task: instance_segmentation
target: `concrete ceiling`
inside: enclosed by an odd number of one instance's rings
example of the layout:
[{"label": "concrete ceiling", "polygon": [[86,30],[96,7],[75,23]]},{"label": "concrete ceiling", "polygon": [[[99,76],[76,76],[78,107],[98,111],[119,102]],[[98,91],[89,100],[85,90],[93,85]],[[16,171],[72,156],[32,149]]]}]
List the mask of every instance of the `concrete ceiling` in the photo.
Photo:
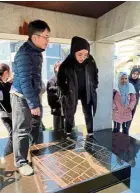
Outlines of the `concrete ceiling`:
[{"label": "concrete ceiling", "polygon": [[82,16],[84,16],[94,18],[98,18],[104,14],[108,12],[114,8],[125,2],[126,1],[6,1],[3,3],[9,3],[17,5],[42,9],[54,11],[71,14]]}]

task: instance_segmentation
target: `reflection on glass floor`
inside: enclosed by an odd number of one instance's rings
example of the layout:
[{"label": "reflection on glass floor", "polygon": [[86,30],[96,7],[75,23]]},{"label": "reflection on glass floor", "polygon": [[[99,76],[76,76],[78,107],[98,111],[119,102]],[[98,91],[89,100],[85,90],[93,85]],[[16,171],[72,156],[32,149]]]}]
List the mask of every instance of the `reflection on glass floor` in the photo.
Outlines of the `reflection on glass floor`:
[{"label": "reflection on glass floor", "polygon": [[[88,180],[93,179],[100,181],[100,186],[93,189],[94,191],[107,185],[111,185],[109,183],[105,183],[101,184],[102,180],[101,177],[106,175],[106,181],[111,181],[111,177],[107,174],[111,174],[116,171],[122,170],[128,167],[125,178],[129,178],[129,166],[126,162],[123,166],[120,166],[115,158],[116,157],[112,152],[108,150],[104,147],[99,145],[96,141],[89,141],[85,139],[76,141],[71,139],[65,139],[60,142],[36,145],[34,149],[39,149],[32,152],[33,156],[33,162],[39,175],[37,180],[40,181],[40,186],[44,185],[46,184],[45,188],[45,192],[56,192],[60,190],[67,189],[66,192],[71,192],[70,186],[75,185],[75,189],[74,192],[76,192],[76,183],[82,183]],[[52,181],[53,186],[48,183],[47,181]],[[92,187],[89,186],[90,190]],[[124,172],[126,171],[121,171]],[[88,188],[87,191],[88,193]]]},{"label": "reflection on glass floor", "polygon": [[[100,190],[99,192],[106,193],[122,193],[120,192],[129,193],[140,193],[139,183],[140,175],[139,171],[140,165],[140,142],[130,137],[126,136],[122,134],[112,135],[110,128],[109,130],[95,132],[94,138],[95,136],[96,140],[92,144],[84,138],[83,141],[81,137],[78,141],[72,140],[63,140],[60,142],[54,142],[54,138],[50,132],[44,132],[42,138],[45,143],[50,145],[47,147],[40,145],[37,147],[41,149],[39,157],[37,159],[37,154],[40,151],[34,151],[34,164],[36,161],[36,170],[41,170],[41,172],[30,177],[23,178],[19,174],[17,170],[13,166],[13,155],[9,154],[0,160],[0,187],[1,193],[27,193],[31,192],[36,193],[40,193],[46,191],[51,192],[55,191],[48,191],[49,186],[50,188],[59,192],[60,192],[64,189],[74,187],[72,183],[75,183],[79,191],[78,193],[87,192],[84,188],[90,187],[91,183],[90,182],[87,186],[86,182],[91,180],[93,185],[93,179],[97,179],[97,175],[101,176],[106,173],[115,170],[119,170],[116,168],[123,168],[127,166],[126,162],[130,163],[132,167],[131,170],[131,179],[118,184],[104,190]],[[0,157],[4,156],[4,150],[7,143],[7,139],[0,139]],[[48,164],[51,171],[49,177],[46,174],[46,168],[43,166]],[[91,166],[95,166],[99,168],[97,171]],[[57,172],[58,177],[57,180],[54,177]],[[86,159],[86,164],[80,164],[85,161]],[[121,172],[119,178],[124,174]],[[88,172],[88,167],[92,168]],[[81,175],[83,170],[84,171],[83,176]],[[115,154],[110,153],[112,150]],[[44,153],[45,153],[45,156],[41,157]],[[60,177],[62,177],[62,181],[60,181]],[[74,193],[74,191],[70,191],[70,193]],[[102,182],[106,181],[103,178]],[[61,187],[61,182],[64,187]],[[114,142],[112,144],[112,137]],[[94,190],[89,192],[95,192]],[[42,163],[46,163],[43,165]],[[96,181],[96,185],[98,184]],[[82,183],[80,181],[81,179]]]}]

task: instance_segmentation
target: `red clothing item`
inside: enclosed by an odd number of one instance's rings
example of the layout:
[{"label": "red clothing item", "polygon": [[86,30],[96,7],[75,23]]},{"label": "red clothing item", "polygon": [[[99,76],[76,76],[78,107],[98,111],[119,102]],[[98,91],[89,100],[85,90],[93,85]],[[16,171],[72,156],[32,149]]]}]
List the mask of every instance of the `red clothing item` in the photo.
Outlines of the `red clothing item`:
[{"label": "red clothing item", "polygon": [[136,102],[136,95],[134,94],[130,94],[128,95],[128,99],[129,103],[128,106],[123,105],[121,102],[121,97],[118,91],[115,91],[115,95],[113,101],[113,112],[112,117],[113,121],[120,123],[126,122],[132,120],[132,110],[134,109]]}]

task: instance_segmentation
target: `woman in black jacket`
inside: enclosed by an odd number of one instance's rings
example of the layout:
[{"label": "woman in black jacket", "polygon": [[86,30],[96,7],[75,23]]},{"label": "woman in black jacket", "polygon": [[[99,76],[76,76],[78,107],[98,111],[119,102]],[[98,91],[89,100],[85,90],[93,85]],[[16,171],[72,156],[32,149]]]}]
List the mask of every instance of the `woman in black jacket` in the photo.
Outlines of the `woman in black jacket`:
[{"label": "woman in black jacket", "polygon": [[140,69],[135,67],[131,70],[131,72],[129,77],[129,81],[132,85],[133,84],[134,87],[136,92],[136,104],[132,112],[132,116],[133,118],[136,111],[137,106],[139,102],[139,96],[140,98],[139,94],[140,95],[139,91],[140,93],[140,78],[139,77],[140,73]]},{"label": "woman in black jacket", "polygon": [[71,135],[74,120],[74,116],[77,108],[78,100],[81,100],[84,115],[87,128],[88,135],[91,136],[93,135],[93,116],[94,116],[96,112],[97,100],[97,96],[96,89],[98,86],[98,70],[96,66],[96,64],[93,58],[90,54],[90,46],[88,42],[84,39],[76,36],[72,38],[71,49],[69,56],[67,57],[61,65],[59,69],[57,79],[58,79],[57,83],[62,93],[63,97],[63,110],[66,121],[65,127],[67,134],[67,135]]}]

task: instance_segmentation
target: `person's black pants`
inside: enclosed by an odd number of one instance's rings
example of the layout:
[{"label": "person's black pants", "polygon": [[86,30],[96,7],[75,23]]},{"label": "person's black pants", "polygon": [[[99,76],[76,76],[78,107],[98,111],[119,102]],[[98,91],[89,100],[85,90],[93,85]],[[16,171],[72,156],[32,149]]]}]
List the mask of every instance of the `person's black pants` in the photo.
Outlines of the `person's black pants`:
[{"label": "person's black pants", "polygon": [[[130,125],[131,121],[126,122],[122,123],[122,130],[124,134],[128,134],[129,132]],[[113,132],[115,133],[120,132],[121,124],[114,121],[114,127]]]},{"label": "person's black pants", "polygon": [[31,145],[36,144],[43,143],[43,134],[42,121],[43,109],[41,104],[40,106],[41,114],[40,116],[32,115],[31,125],[30,138],[30,143]]},{"label": "person's black pants", "polygon": [[[91,103],[89,104],[87,104],[87,102],[86,98],[81,98],[82,107],[85,119],[87,130],[88,133],[93,133],[93,118],[92,111],[92,107]],[[69,133],[71,132],[74,124],[74,115],[72,116],[67,116],[65,117],[66,121],[65,122],[66,132]]]},{"label": "person's black pants", "polygon": [[41,130],[40,132],[41,122],[41,116],[32,115],[31,126],[30,139],[31,137],[30,142],[32,144],[37,144],[38,143],[38,139],[40,135]]},{"label": "person's black pants", "polygon": [[64,116],[59,116],[53,115],[53,123],[54,131],[64,130]]},{"label": "person's black pants", "polygon": [[89,133],[93,133],[93,119],[92,108],[93,110],[91,103],[87,104],[87,100],[85,99],[81,99],[82,107],[85,119],[86,126],[87,128],[87,132]]}]

